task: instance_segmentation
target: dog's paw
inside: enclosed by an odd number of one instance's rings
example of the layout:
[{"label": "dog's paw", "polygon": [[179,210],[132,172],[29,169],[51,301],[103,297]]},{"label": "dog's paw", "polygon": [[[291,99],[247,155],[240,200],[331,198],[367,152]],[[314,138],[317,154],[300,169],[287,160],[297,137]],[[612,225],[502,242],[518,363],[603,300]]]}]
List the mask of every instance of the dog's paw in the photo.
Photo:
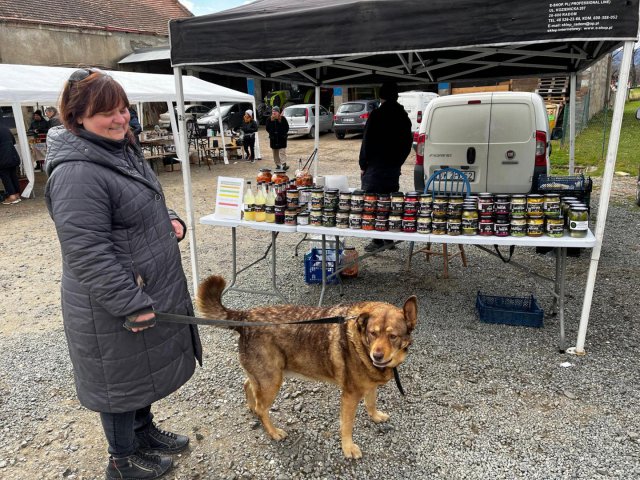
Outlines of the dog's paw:
[{"label": "dog's paw", "polygon": [[387,414],[378,410],[376,410],[376,411],[372,416],[371,414],[371,419],[376,423],[381,423],[385,422],[389,420],[390,416]]},{"label": "dog's paw", "polygon": [[287,432],[283,430],[278,428],[274,428],[273,432],[270,432],[270,435],[274,440],[279,441],[283,440],[288,436]]},{"label": "dog's paw", "polygon": [[362,453],[360,449],[357,444],[352,443],[348,443],[350,444],[343,444],[342,448],[345,458],[349,458],[358,459],[362,458]]}]

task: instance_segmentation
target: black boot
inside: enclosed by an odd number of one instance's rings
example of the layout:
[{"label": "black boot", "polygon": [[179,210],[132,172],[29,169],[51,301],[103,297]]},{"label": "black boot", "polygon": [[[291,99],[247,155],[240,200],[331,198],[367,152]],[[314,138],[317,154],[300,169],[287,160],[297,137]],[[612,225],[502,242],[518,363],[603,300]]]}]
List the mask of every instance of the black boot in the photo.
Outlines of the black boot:
[{"label": "black boot", "polygon": [[154,423],[152,423],[146,430],[136,432],[136,437],[138,444],[138,451],[148,453],[152,452],[164,454],[172,454],[180,452],[187,448],[189,443],[189,437],[158,429]]},{"label": "black boot", "polygon": [[144,453],[136,452],[135,454],[121,458],[110,457],[105,476],[106,480],[127,480],[150,479],[157,479],[164,475],[172,466],[172,458],[168,456],[154,455],[149,455]]}]

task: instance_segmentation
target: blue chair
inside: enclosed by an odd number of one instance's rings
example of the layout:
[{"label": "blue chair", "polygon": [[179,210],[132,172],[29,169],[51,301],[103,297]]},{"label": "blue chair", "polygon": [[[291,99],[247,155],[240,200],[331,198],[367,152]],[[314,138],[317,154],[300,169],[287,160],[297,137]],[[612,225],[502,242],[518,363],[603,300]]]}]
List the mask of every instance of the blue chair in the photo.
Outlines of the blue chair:
[{"label": "blue chair", "polygon": [[[433,198],[437,195],[447,194],[448,195],[461,195],[465,197],[469,196],[471,189],[470,183],[466,175],[463,171],[453,168],[447,167],[434,172],[426,181],[424,193],[431,193]],[[443,278],[448,278],[448,266],[449,260],[459,255],[460,256],[464,267],[467,267],[466,255],[462,244],[458,244],[459,251],[454,253],[449,253],[447,243],[442,243],[442,251],[434,251],[430,242],[426,247],[413,252],[414,242],[410,242],[409,253],[407,267],[410,268],[410,263],[413,256],[418,253],[425,253],[428,262],[431,255],[439,255],[443,257],[444,267]]]}]

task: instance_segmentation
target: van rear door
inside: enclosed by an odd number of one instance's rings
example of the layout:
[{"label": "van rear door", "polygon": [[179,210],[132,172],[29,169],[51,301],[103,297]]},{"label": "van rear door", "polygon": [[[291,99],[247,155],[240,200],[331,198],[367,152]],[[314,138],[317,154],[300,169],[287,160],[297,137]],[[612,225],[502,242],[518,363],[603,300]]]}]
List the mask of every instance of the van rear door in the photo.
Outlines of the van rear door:
[{"label": "van rear door", "polygon": [[434,108],[428,109],[429,118],[425,119],[428,127],[425,140],[424,157],[425,176],[428,178],[434,171],[444,167],[453,167],[461,170],[469,176],[472,192],[486,192],[487,188],[485,173],[487,169],[490,111],[491,107],[490,98],[476,99],[466,96],[461,100],[451,96],[442,101]]},{"label": "van rear door", "polygon": [[535,121],[533,109],[531,103],[521,98],[506,98],[497,94],[493,94],[488,154],[487,183],[486,191],[494,193],[526,193],[530,191],[534,169],[536,141],[535,134]]}]

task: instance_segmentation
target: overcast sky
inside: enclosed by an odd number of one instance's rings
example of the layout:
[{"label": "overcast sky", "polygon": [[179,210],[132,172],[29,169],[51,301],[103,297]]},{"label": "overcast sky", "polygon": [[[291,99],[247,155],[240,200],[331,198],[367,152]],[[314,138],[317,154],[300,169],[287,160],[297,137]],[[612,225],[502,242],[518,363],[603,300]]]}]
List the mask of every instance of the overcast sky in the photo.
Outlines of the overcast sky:
[{"label": "overcast sky", "polygon": [[209,14],[228,9],[251,2],[251,0],[180,0],[180,2],[192,12],[196,16]]}]

